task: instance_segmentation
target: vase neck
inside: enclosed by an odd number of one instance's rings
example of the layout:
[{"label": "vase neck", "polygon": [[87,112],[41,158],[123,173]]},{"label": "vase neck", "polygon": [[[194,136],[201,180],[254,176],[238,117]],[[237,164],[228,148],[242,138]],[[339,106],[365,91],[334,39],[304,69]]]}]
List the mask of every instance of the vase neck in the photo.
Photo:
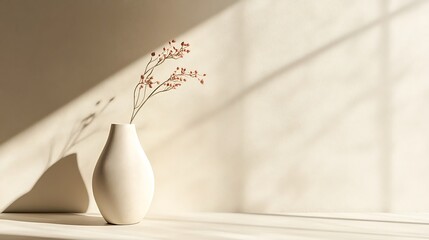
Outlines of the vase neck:
[{"label": "vase neck", "polygon": [[120,140],[135,141],[139,141],[137,134],[136,128],[134,124],[111,124],[111,126],[109,136],[110,140],[112,141],[116,139]]}]

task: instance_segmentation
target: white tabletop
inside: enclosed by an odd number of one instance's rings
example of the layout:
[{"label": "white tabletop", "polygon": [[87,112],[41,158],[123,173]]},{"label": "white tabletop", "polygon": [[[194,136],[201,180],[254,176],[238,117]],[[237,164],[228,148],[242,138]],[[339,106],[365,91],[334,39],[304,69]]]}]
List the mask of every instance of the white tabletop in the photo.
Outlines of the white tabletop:
[{"label": "white tabletop", "polygon": [[181,239],[185,240],[202,239],[206,240],[215,239],[346,239],[429,239],[429,214],[348,213],[322,214],[309,213],[303,214],[248,214],[226,213],[194,213],[168,216],[150,216],[137,225],[107,225],[99,214],[0,214],[0,240],[14,239],[46,240],[61,239]]}]

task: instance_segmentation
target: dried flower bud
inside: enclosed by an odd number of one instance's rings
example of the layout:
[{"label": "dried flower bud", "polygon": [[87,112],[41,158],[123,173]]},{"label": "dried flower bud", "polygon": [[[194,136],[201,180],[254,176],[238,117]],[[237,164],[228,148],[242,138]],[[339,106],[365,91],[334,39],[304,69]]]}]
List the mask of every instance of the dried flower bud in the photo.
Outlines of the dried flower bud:
[{"label": "dried flower bud", "polygon": [[[161,81],[157,80],[155,81],[152,75],[154,69],[166,61],[172,60],[176,60],[184,57],[185,54],[190,53],[189,43],[181,42],[179,48],[178,45],[172,45],[177,42],[174,39],[168,42],[169,45],[164,46],[158,55],[156,52],[151,52],[151,57],[146,67],[145,72],[146,74],[141,75],[136,87],[140,89],[144,88],[146,90],[147,87],[154,88],[149,95],[143,94],[145,95],[135,94],[135,98],[134,107],[136,107],[136,104],[145,103],[148,98],[153,96],[158,93],[176,89],[179,87],[190,78],[194,79],[198,81],[202,84],[204,84],[204,79],[200,78],[202,76],[206,76],[206,74],[199,74],[197,70],[187,70],[186,68],[176,67],[174,71],[170,75],[168,79]],[[137,113],[133,113],[130,122],[132,122],[136,114]],[[156,59],[152,57],[157,56]],[[155,75],[156,79],[158,77]]]}]

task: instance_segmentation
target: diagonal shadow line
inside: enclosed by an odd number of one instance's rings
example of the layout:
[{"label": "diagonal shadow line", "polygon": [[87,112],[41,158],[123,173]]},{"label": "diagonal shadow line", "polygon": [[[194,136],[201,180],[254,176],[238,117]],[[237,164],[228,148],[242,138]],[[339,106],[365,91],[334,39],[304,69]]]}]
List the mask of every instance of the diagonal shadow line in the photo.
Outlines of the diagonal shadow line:
[{"label": "diagonal shadow line", "polygon": [[[101,4],[96,2],[78,1],[72,4],[57,1],[43,0],[44,7],[30,1],[13,1],[0,7],[0,19],[2,32],[13,31],[2,38],[0,49],[12,49],[17,46],[21,49],[32,49],[26,40],[35,30],[32,24],[48,23],[53,9],[58,13],[67,13],[55,15],[55,19],[62,22],[51,25],[56,32],[48,31],[42,31],[36,39],[40,43],[36,51],[29,55],[22,51],[2,51],[1,57],[10,55],[15,57],[4,62],[10,63],[30,57],[38,59],[42,57],[44,64],[39,66],[49,66],[45,63],[66,64],[68,69],[81,69],[74,74],[64,74],[59,71],[50,71],[49,67],[45,69],[43,76],[28,77],[32,70],[22,71],[12,69],[3,63],[0,67],[2,74],[4,66],[12,75],[5,78],[4,73],[0,80],[3,89],[5,83],[8,89],[22,89],[24,96],[31,93],[24,89],[33,89],[32,93],[41,91],[45,85],[50,85],[59,77],[68,82],[77,78],[81,79],[80,84],[65,85],[68,91],[60,95],[29,95],[30,99],[35,96],[33,104],[42,103],[48,103],[47,99],[56,99],[49,104],[39,104],[38,110],[21,116],[19,121],[12,122],[16,117],[5,117],[14,115],[4,103],[10,100],[7,94],[0,94],[1,103],[2,115],[0,122],[4,126],[10,126],[0,130],[0,144],[6,143],[14,137],[27,130],[35,123],[77,98],[83,93],[97,87],[101,82],[134,62],[151,53],[153,49],[161,47],[163,43],[172,39],[212,18],[223,11],[237,4],[238,0],[221,0],[211,3],[194,0],[186,0],[180,1],[168,0],[160,1],[155,4],[149,1],[108,1]],[[152,24],[137,10],[141,8],[153,12],[156,16],[165,13],[166,7],[174,9],[168,16],[173,19],[181,19],[173,25],[168,21],[159,21],[157,28],[165,31],[155,31],[150,34]],[[118,42],[126,41],[128,51],[121,51],[115,47]],[[88,72],[87,66],[94,61],[104,68],[95,68]],[[9,80],[27,81],[25,85],[34,84],[23,88],[20,84],[11,84]],[[69,26],[70,30],[64,30],[64,33],[73,35],[72,41],[63,34],[63,28],[57,26]],[[184,13],[190,6],[197,10],[185,17]],[[109,26],[109,31],[92,31],[93,27],[103,28]],[[15,74],[15,70],[20,72],[29,72],[22,75]],[[14,105],[21,107],[21,101],[17,101]],[[50,92],[60,91],[65,88],[60,88]],[[119,33],[112,37],[108,37],[113,33]],[[91,31],[90,37],[84,34]],[[103,13],[109,13],[107,19]],[[64,58],[58,58],[60,52]],[[56,51],[40,51],[45,49]],[[61,8],[70,5],[71,8]],[[58,36],[58,40],[51,42]],[[122,35],[130,37],[121,38]],[[34,67],[40,65],[30,64]],[[68,43],[62,47],[64,42]],[[37,22],[32,21],[33,17]],[[13,34],[16,31],[19,35]],[[55,36],[46,38],[51,35]]]},{"label": "diagonal shadow line", "polygon": [[256,90],[267,85],[277,80],[275,77],[288,72],[301,65],[325,53],[348,40],[353,38],[376,27],[381,24],[409,11],[429,1],[417,0],[400,8],[399,9],[380,18],[370,22],[357,29],[346,34],[332,41],[325,45],[318,48],[285,66],[260,79],[255,83],[249,86],[242,91],[211,111],[200,116],[191,121],[179,130],[176,131],[164,138],[166,140],[161,140],[159,144],[151,150],[155,150],[161,147],[166,143],[173,140],[175,136],[182,135],[192,129],[202,124],[217,115],[229,108]]},{"label": "diagonal shadow line", "polygon": [[[322,137],[334,126],[338,125],[344,116],[345,115],[356,107],[365,100],[369,98],[376,97],[376,95],[383,86],[384,85],[380,84],[371,88],[352,99],[339,110],[334,114],[329,117],[325,122],[326,123],[315,132],[312,137],[308,138],[300,144],[302,148],[312,145],[318,141]],[[404,74],[403,72],[392,79],[391,83],[392,85],[400,83]]]},{"label": "diagonal shadow line", "polygon": [[[294,149],[299,152],[306,148],[315,144],[324,136],[334,127],[341,123],[345,116],[354,109],[360,104],[364,101],[370,98],[375,98],[380,90],[380,88],[384,88],[383,83],[371,88],[363,93],[359,94],[359,95],[352,99],[340,109],[330,116],[323,122],[321,127],[316,130],[311,136],[298,143]],[[407,72],[403,71],[391,78],[391,82],[392,86],[400,83]],[[298,164],[302,164],[302,161],[296,162],[290,163],[290,168],[294,168]],[[255,167],[259,167],[259,165],[263,165],[263,162],[259,162]],[[256,214],[255,212],[251,214]]]},{"label": "diagonal shadow line", "polygon": [[178,220],[165,218],[159,219],[155,218],[151,218],[151,220],[158,221],[184,222],[200,224],[226,225],[230,225],[243,227],[256,228],[261,228],[274,229],[294,231],[305,231],[317,233],[326,233],[349,234],[356,235],[377,236],[390,237],[403,238],[428,239],[428,236],[420,236],[404,234],[380,233],[360,232],[356,231],[336,230],[323,229],[311,228],[293,227],[277,226],[266,225],[252,224],[234,223],[228,222],[203,221],[192,220],[182,219]]},{"label": "diagonal shadow line", "polygon": [[329,117],[325,122],[326,124],[322,125],[312,136],[305,140],[300,144],[302,149],[313,145],[330,131],[333,127],[338,125],[343,119],[346,115],[354,109],[361,103],[365,100],[370,98],[375,97],[380,87],[375,87],[357,97],[353,99],[334,114]]},{"label": "diagonal shadow line", "polygon": [[340,217],[334,217],[314,216],[308,216],[289,214],[281,214],[261,213],[255,213],[251,212],[253,213],[246,213],[244,214],[259,215],[267,216],[286,217],[293,218],[314,219],[335,220],[348,221],[352,221],[373,222],[386,223],[401,224],[422,225],[429,225],[429,222],[422,222],[402,221],[385,220],[381,220],[373,219],[375,220],[369,219],[352,218]]}]

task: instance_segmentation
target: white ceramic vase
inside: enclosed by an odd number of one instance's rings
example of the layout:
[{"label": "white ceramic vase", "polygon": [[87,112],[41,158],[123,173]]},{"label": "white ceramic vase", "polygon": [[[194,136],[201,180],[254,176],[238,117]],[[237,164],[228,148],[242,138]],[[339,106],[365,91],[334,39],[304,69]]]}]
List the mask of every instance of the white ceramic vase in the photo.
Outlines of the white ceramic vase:
[{"label": "white ceramic vase", "polygon": [[108,138],[94,171],[92,184],[94,196],[98,207],[102,215],[107,222],[113,224],[134,224],[140,222],[146,214],[150,206],[153,197],[154,189],[154,177],[152,168],[150,163],[140,144],[134,124],[112,124]]}]

